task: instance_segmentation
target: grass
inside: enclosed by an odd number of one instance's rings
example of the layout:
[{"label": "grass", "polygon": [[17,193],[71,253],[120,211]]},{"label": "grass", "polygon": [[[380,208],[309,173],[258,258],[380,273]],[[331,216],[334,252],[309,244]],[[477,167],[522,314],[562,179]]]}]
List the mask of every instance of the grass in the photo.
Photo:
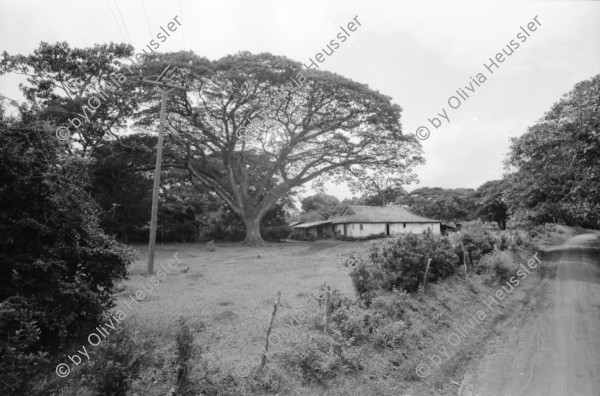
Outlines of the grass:
[{"label": "grass", "polygon": [[[129,303],[133,309],[128,309],[125,303],[143,287],[150,278],[145,275],[147,254],[139,253],[139,259],[129,268],[130,279],[122,283],[123,290],[118,293],[116,309],[120,309],[127,313],[127,322],[140,332],[141,336],[159,343],[167,338],[171,341],[179,316],[184,316],[192,329],[205,329],[195,335],[197,344],[211,347],[202,355],[226,368],[231,368],[236,362],[257,354],[263,345],[265,332],[277,291],[283,291],[275,325],[284,317],[300,312],[307,302],[311,291],[324,282],[335,287],[348,296],[352,296],[353,291],[349,276],[335,267],[337,262],[354,253],[363,251],[363,243],[335,241],[320,241],[315,243],[299,242],[268,245],[264,247],[250,248],[231,243],[216,243],[216,252],[206,251],[204,243],[157,246],[155,261],[155,271],[160,270],[175,253],[181,261],[174,270],[137,305]],[[133,246],[143,252],[146,246]],[[189,272],[181,273],[189,267]]]}]

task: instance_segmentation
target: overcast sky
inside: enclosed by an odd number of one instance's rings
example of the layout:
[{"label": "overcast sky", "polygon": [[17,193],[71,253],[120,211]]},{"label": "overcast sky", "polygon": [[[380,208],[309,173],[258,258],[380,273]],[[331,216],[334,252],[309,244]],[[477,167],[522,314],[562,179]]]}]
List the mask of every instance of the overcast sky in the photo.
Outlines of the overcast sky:
[{"label": "overcast sky", "polygon": [[[320,65],[320,69],[335,72],[389,96],[402,107],[403,132],[412,135],[419,126],[429,126],[431,136],[422,142],[427,163],[416,170],[421,184],[407,186],[408,191],[420,186],[453,188],[460,187],[476,188],[486,181],[501,178],[503,171],[502,162],[509,145],[509,138],[519,136],[576,83],[600,73],[600,2],[497,2],[303,1],[254,1],[56,0],[50,1],[0,0],[0,50],[13,54],[29,54],[43,42],[67,41],[74,48],[109,42],[130,42],[139,51],[177,16],[183,25],[160,46],[159,52],[190,50],[211,60],[242,51],[282,55],[306,64],[356,17],[360,25],[340,47]],[[19,79],[13,76],[1,76],[0,93],[14,99],[22,99],[18,89]],[[490,73],[485,65],[513,40],[521,45]],[[536,17],[538,23],[524,42],[516,37]],[[342,199],[351,195],[345,187],[332,186],[328,192]],[[458,108],[456,99],[451,100],[453,110],[447,101],[460,87],[467,95]],[[482,72],[487,80],[478,86],[470,81]],[[427,120],[433,117],[441,119],[441,125],[437,130]],[[437,116],[444,108],[449,121]]]}]

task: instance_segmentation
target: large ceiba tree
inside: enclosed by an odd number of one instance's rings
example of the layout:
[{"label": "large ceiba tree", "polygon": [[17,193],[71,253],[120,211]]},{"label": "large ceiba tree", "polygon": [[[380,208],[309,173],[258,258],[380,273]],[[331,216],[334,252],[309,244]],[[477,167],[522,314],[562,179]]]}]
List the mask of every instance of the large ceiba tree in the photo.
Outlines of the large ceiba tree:
[{"label": "large ceiba tree", "polygon": [[520,137],[512,139],[510,151],[506,162],[507,168],[513,172],[507,176],[510,186],[505,196],[511,213],[517,221],[539,223],[554,221],[596,228],[600,226],[600,74],[590,79],[580,82],[545,114],[543,118],[530,128]]},{"label": "large ceiba tree", "polygon": [[[293,189],[310,182],[319,184],[325,181],[367,180],[374,175],[388,175],[391,179],[405,180],[415,165],[423,162],[420,144],[412,137],[402,136],[400,119],[401,107],[391,103],[390,98],[365,86],[330,72],[304,70],[301,63],[269,54],[239,53],[213,62],[186,52],[152,57],[145,62],[152,73],[159,72],[169,63],[178,68],[179,75],[186,74],[187,93],[174,92],[167,109],[168,137],[165,148],[165,165],[186,168],[194,181],[213,190],[243,219],[246,229],[246,244],[259,244],[263,242],[259,229],[260,220],[271,207]],[[138,122],[148,125],[155,123],[160,99],[158,94],[150,98]]]}]

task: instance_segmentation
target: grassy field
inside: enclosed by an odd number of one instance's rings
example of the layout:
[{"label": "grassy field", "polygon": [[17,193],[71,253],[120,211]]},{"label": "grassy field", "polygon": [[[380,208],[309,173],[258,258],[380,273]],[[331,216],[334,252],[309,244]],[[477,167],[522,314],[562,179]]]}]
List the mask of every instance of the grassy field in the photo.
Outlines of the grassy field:
[{"label": "grassy field", "polygon": [[[198,344],[209,349],[202,354],[225,367],[231,367],[236,362],[257,354],[264,343],[265,330],[269,322],[274,300],[278,291],[283,291],[275,326],[291,315],[300,312],[307,302],[311,292],[324,282],[335,287],[350,297],[354,294],[348,273],[336,268],[336,264],[341,262],[352,253],[365,251],[362,242],[328,241],[282,243],[253,248],[231,243],[217,243],[215,252],[208,252],[205,244],[174,244],[156,247],[155,271],[160,270],[175,253],[181,261],[173,271],[157,286],[137,305],[129,303],[132,309],[128,309],[125,304],[135,292],[143,287],[150,278],[145,276],[147,256],[145,246],[133,246],[140,251],[139,258],[130,268],[130,279],[123,283],[123,289],[117,295],[117,309],[121,309],[128,314],[126,321],[144,338],[157,340],[164,339],[171,343],[177,320],[181,316],[188,318],[188,323],[196,332],[195,337]],[[189,272],[181,273],[189,267]]]}]

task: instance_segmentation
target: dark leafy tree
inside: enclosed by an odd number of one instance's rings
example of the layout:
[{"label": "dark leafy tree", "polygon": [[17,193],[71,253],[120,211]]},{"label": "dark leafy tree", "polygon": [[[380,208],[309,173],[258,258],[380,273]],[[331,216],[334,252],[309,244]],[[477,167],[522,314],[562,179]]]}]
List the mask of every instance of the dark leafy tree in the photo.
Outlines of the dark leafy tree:
[{"label": "dark leafy tree", "polygon": [[27,76],[27,84],[22,84],[21,89],[27,101],[26,105],[21,106],[21,117],[23,122],[28,123],[36,119],[51,120],[55,123],[55,127],[62,126],[68,127],[76,144],[63,146],[71,153],[76,153],[83,157],[89,156],[98,145],[110,138],[116,138],[118,130],[125,127],[127,120],[136,108],[140,93],[140,84],[137,76],[138,70],[124,68],[125,59],[133,55],[133,47],[125,44],[103,44],[88,48],[72,48],[65,42],[53,44],[43,42],[31,55],[10,55],[4,51],[0,60],[0,76],[9,72]]},{"label": "dark leafy tree", "polygon": [[534,125],[528,128],[527,132],[520,137],[511,139],[511,148],[506,162],[509,186],[506,195],[506,200],[513,218],[518,222],[537,223],[550,222],[577,223],[584,226],[596,228],[600,226],[600,138],[600,74],[575,85],[574,89],[565,95]]},{"label": "dark leafy tree", "polygon": [[325,220],[335,216],[339,212],[341,208],[341,204],[337,198],[333,196],[325,194],[316,194],[311,196],[305,197],[301,202],[301,208],[305,213],[314,212],[318,214],[320,219]]},{"label": "dark leafy tree", "polygon": [[446,221],[463,221],[472,219],[476,209],[474,200],[472,196],[475,190],[462,188],[454,189],[445,189],[437,187],[432,188],[428,187],[425,187],[413,190],[410,194],[403,197],[399,200],[399,203],[406,205],[415,213],[425,217]]},{"label": "dark leafy tree", "polygon": [[501,230],[505,230],[507,221],[509,217],[508,212],[508,206],[505,201],[504,194],[508,186],[507,180],[496,180],[494,181],[488,181],[478,188],[474,195],[479,203],[478,215],[482,221],[489,221],[496,222]]},{"label": "dark leafy tree", "polygon": [[[103,211],[100,217],[103,229],[107,232],[126,242],[142,242],[148,240],[148,229],[151,206],[152,180],[152,171],[138,171],[139,168],[148,167],[154,158],[151,148],[156,145],[156,138],[149,136],[133,135],[122,139],[123,145],[112,142],[98,146],[93,154],[93,160],[90,171],[91,175],[92,195]],[[146,148],[146,150],[133,149],[132,146]]]},{"label": "dark leafy tree", "polygon": [[77,342],[99,324],[102,314],[113,305],[112,294],[115,283],[126,276],[126,268],[133,258],[125,248],[103,233],[98,224],[98,208],[87,191],[89,184],[87,169],[89,160],[71,156],[63,157],[56,138],[27,128],[0,126],[0,354],[0,394],[25,394],[27,383],[33,377],[31,370],[39,369],[41,361],[35,358],[36,353],[55,351],[70,342]]},{"label": "dark leafy tree", "polygon": [[358,178],[350,179],[348,184],[352,192],[363,192],[362,196],[353,200],[353,204],[359,205],[378,206],[384,206],[396,203],[402,200],[408,193],[402,186],[417,181],[417,176],[411,173],[389,175],[387,172],[377,172],[365,178]]}]

